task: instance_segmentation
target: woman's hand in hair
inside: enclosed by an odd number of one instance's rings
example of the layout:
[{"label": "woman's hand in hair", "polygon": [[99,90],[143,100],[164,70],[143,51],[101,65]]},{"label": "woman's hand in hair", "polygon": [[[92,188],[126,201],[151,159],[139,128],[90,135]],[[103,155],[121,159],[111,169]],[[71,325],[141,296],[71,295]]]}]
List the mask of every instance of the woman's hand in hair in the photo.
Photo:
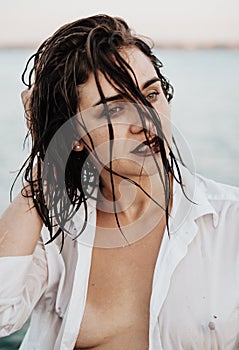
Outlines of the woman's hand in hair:
[{"label": "woman's hand in hair", "polygon": [[33,84],[32,86],[29,90],[28,88],[22,91],[21,94],[21,98],[25,113],[25,115],[27,122],[27,126],[29,130],[30,128],[30,106],[32,93],[33,89]]},{"label": "woman's hand in hair", "polygon": [[[20,256],[32,254],[39,238],[42,226],[42,222],[33,204],[32,198],[26,197],[20,192],[13,201],[7,208],[2,215],[0,219],[0,256]],[[29,110],[32,88],[23,91],[21,94],[22,101],[26,115],[28,128],[30,128]],[[36,177],[37,165],[35,165],[33,171],[33,176]]]}]

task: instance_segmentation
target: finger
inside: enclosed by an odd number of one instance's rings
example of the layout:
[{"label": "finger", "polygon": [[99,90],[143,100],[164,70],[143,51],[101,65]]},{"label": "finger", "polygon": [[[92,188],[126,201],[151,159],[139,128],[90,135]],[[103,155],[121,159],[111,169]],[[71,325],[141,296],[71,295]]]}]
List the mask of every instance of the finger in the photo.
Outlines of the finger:
[{"label": "finger", "polygon": [[27,109],[28,111],[29,107],[30,99],[32,94],[33,86],[29,89],[26,89],[21,92],[21,97],[23,105],[25,110]]},{"label": "finger", "polygon": [[26,118],[27,120],[27,127],[30,128],[30,103],[32,94],[33,86],[29,89],[26,89],[21,92],[21,97],[25,113]]}]

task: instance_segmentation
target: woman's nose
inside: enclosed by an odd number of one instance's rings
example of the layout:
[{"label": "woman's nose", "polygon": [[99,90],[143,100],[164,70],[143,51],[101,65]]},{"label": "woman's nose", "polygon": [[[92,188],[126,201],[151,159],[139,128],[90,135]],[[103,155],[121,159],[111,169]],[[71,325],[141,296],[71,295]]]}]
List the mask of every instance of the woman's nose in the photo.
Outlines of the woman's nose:
[{"label": "woman's nose", "polygon": [[131,124],[130,129],[131,133],[134,134],[138,134],[142,132],[143,130],[144,129],[142,125],[137,125],[137,123],[133,123],[135,124]]},{"label": "woman's nose", "polygon": [[132,123],[131,122],[130,130],[132,134],[138,134],[144,132],[145,132],[149,135],[148,136],[155,134],[155,126],[153,122],[149,116],[144,116],[146,115],[139,117]]}]

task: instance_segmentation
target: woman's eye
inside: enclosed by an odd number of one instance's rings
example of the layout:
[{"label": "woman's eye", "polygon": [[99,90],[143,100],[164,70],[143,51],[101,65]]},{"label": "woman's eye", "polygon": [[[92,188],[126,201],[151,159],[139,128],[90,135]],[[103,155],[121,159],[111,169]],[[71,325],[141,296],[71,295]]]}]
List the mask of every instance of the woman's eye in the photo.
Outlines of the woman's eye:
[{"label": "woman's eye", "polygon": [[112,117],[116,115],[123,110],[123,107],[121,106],[117,106],[110,108],[109,106],[108,110],[104,111],[103,116],[109,115],[107,116]]},{"label": "woman's eye", "polygon": [[146,96],[147,100],[151,103],[156,101],[158,97],[159,94],[161,94],[157,91],[154,91],[152,92]]}]

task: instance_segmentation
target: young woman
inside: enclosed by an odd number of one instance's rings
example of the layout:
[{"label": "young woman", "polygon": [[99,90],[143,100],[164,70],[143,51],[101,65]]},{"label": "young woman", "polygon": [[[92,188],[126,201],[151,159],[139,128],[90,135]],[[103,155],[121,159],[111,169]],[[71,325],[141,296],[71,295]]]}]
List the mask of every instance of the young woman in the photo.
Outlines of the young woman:
[{"label": "young woman", "polygon": [[174,153],[174,140],[171,129],[169,104],[174,90],[160,72],[161,64],[153,54],[147,42],[133,33],[122,19],[99,15],[72,22],[62,27],[41,45],[34,57],[34,63],[29,75],[28,90],[23,96],[29,131],[32,141],[31,153],[25,164],[25,184],[21,192],[3,214],[0,225],[0,327],[1,337],[18,330],[31,315],[30,325],[20,349],[62,350],[77,349],[158,349],[239,349],[239,296],[238,259],[239,189],[216,183],[199,176],[193,176],[180,157],[180,152]]}]

